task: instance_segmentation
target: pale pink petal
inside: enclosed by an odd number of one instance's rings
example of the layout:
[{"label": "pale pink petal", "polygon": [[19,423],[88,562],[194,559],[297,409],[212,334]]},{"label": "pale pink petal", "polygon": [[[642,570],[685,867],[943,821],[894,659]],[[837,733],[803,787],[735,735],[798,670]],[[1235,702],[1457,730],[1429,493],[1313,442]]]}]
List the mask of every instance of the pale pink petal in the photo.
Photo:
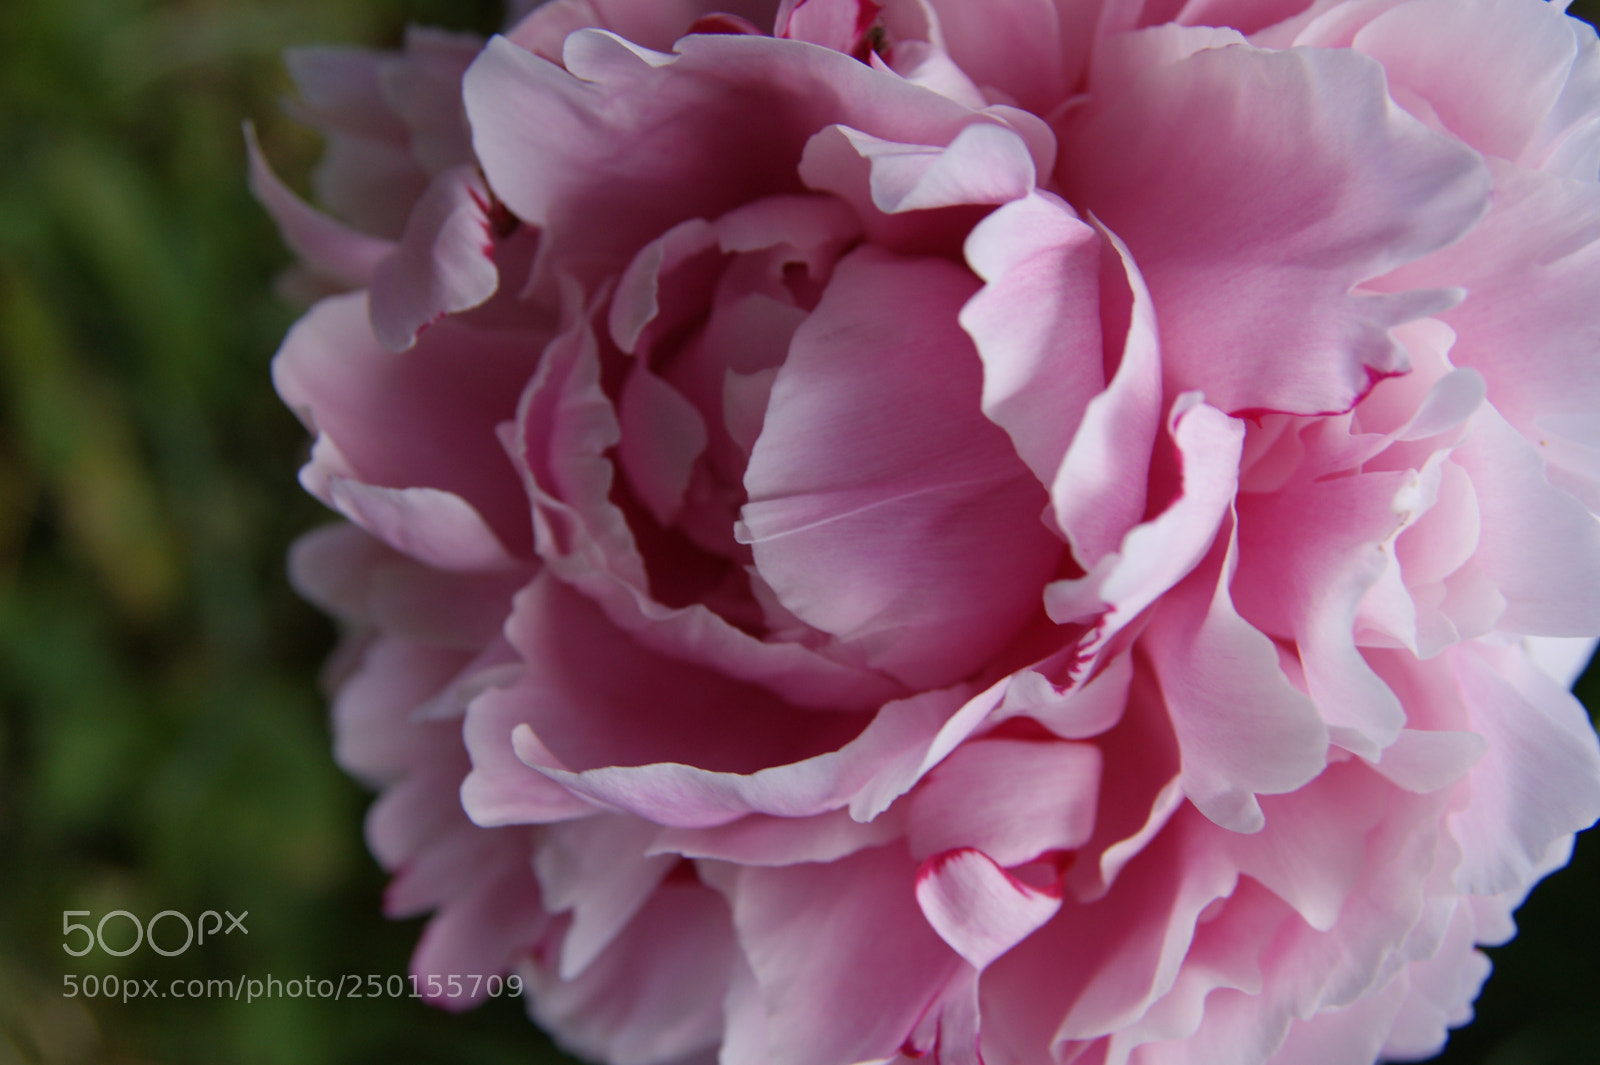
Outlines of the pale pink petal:
[{"label": "pale pink petal", "polygon": [[917,874],[916,897],[924,917],[945,942],[973,967],[981,970],[1047,922],[1061,908],[1061,895],[1040,891],[1009,874],[979,849],[965,848],[942,853],[925,861]]},{"label": "pale pink petal", "polygon": [[[320,495],[331,476],[361,481],[376,488],[433,490],[431,499],[446,493],[459,499],[445,511],[471,509],[512,553],[524,554],[531,538],[526,498],[495,434],[495,424],[512,416],[519,395],[538,358],[541,337],[484,331],[449,320],[440,323],[400,357],[384,349],[373,334],[364,292],[323,300],[291,330],[273,363],[273,378],[281,397],[319,434],[318,449],[331,445],[338,462],[321,461],[317,450],[303,475]],[[403,495],[389,501],[390,508],[407,506]]]},{"label": "pale pink petal", "polygon": [[1571,688],[1586,670],[1595,651],[1597,640],[1590,638],[1530,637],[1524,641],[1532,661],[1564,687]]},{"label": "pale pink petal", "polygon": [[1052,485],[1087,405],[1105,389],[1102,352],[1101,241],[1093,229],[1076,218],[1069,207],[1051,195],[1037,193],[1001,206],[974,228],[965,243],[965,260],[987,284],[961,309],[960,324],[971,337],[983,361],[983,413],[1008,432],[1017,451],[1042,484]]},{"label": "pale pink petal", "polygon": [[653,50],[666,51],[704,15],[722,12],[754,21],[764,30],[772,26],[776,3],[768,0],[587,0],[551,0],[540,5],[508,31],[508,37],[517,44],[556,63],[561,61],[566,36],[584,27],[610,30],[622,37]]},{"label": "pale pink petal", "polygon": [[1454,783],[1464,777],[1486,752],[1486,742],[1480,734],[1464,731],[1433,731],[1407,728],[1401,731],[1396,740],[1384,749],[1374,768],[1392,782],[1410,791],[1425,795]]},{"label": "pale pink petal", "polygon": [[[1150,25],[1135,31],[1112,35],[1101,41],[1093,53],[1089,79],[1089,92],[1111,96],[1134,89],[1139,78],[1151,69],[1179,61],[1202,50],[1246,44],[1242,33],[1220,22],[1206,23],[1197,25],[1181,25],[1174,23]],[[1189,8],[1198,7],[1205,0],[1190,0]]]},{"label": "pale pink petal", "polygon": [[943,852],[972,847],[1003,867],[1018,866],[1049,852],[1073,850],[1087,842],[1093,830],[1100,783],[1101,756],[1097,747],[1079,743],[989,738],[966,742],[939,764],[910,796],[906,833],[911,855],[919,860]]},{"label": "pale pink petal", "polygon": [[1015,715],[1030,718],[1064,740],[1084,739],[1100,735],[1116,725],[1125,709],[1133,669],[1131,655],[1114,656],[1084,683],[1059,689],[1038,669],[1021,670],[1010,677],[1001,707],[995,713],[996,720]]},{"label": "pale pink petal", "polygon": [[[961,723],[969,733],[976,721],[961,722],[959,694],[939,691],[887,704],[860,735],[836,750],[744,775],[670,763],[634,767],[610,766],[574,773],[546,767],[543,772],[576,794],[674,828],[708,828],[726,824],[752,813],[786,817],[808,817],[848,806],[855,820],[871,821],[949,752],[940,749],[951,725]],[[993,704],[974,699],[966,705],[985,713]]]},{"label": "pale pink petal", "polygon": [[[720,266],[719,257],[705,254],[717,248],[717,231],[703,219],[693,218],[669,229],[665,234],[643,246],[619,276],[608,313],[609,334],[619,349],[628,354],[648,353],[650,343],[641,346],[641,335],[653,323],[658,323],[655,334],[682,327],[703,305],[717,274],[713,271],[692,269],[701,260]],[[674,291],[675,274],[689,266],[689,292]],[[663,309],[669,317],[661,322]],[[663,283],[669,286],[667,293],[662,291]]]},{"label": "pale pink petal", "polygon": [[1168,432],[1177,449],[1181,481],[1180,493],[1159,515],[1127,532],[1117,553],[1104,556],[1089,576],[1053,582],[1045,591],[1045,602],[1051,617],[1059,623],[1094,620],[1097,630],[1078,654],[1086,660],[1104,650],[1114,635],[1135,620],[1142,611],[1186,576],[1208,554],[1236,491],[1243,425],[1201,402],[1196,393],[1180,397],[1168,415]]},{"label": "pale pink petal", "polygon": [[854,51],[862,35],[877,16],[879,5],[871,0],[785,0],[780,4],[773,35],[795,40],[806,41],[849,54]]},{"label": "pale pink petal", "polygon": [[1154,840],[1185,801],[1180,785],[1180,756],[1174,731],[1157,685],[1147,669],[1139,669],[1127,689],[1127,709],[1116,726],[1096,741],[1103,757],[1102,781],[1093,835],[1079,850],[1066,876],[1066,888],[1081,902],[1091,902],[1106,894],[1126,866]]},{"label": "pale pink petal", "polygon": [[371,573],[378,568],[401,557],[361,529],[344,522],[323,525],[301,535],[290,547],[287,568],[290,582],[297,593],[347,625],[371,621]]},{"label": "pale pink petal", "polygon": [[[1380,66],[1356,54],[1313,50],[1269,53],[1238,47],[1208,50],[1148,72],[1131,89],[1064,128],[1058,174],[1070,202],[1092,211],[1130,247],[1159,309],[1168,390],[1203,388],[1208,402],[1227,412],[1333,412],[1348,409],[1380,377],[1406,368],[1387,328],[1447,307],[1454,299],[1417,291],[1385,297],[1350,295],[1351,287],[1459,238],[1483,213],[1488,183],[1476,155],[1436,134],[1389,104]],[[1286,348],[1303,354],[1286,362]]]},{"label": "pale pink petal", "polygon": [[1309,5],[1310,0],[1187,0],[1174,18],[1175,22],[1188,26],[1207,26],[1230,27],[1246,34],[1253,34],[1261,29],[1293,16]]},{"label": "pale pink petal", "polygon": [[261,150],[252,125],[247,123],[245,129],[251,191],[272,216],[285,243],[317,277],[343,288],[359,288],[369,283],[380,261],[392,251],[393,243],[354,230],[304,203],[272,171]]},{"label": "pale pink petal", "polygon": [[1522,162],[1543,119],[1561,94],[1577,53],[1577,43],[1566,19],[1550,4],[1509,0],[1412,0],[1380,14],[1356,33],[1351,47],[1382,62],[1391,81],[1421,95],[1449,131],[1480,152]]},{"label": "pale pink petal", "polygon": [[852,151],[868,165],[870,205],[877,211],[892,214],[972,204],[1000,204],[1026,196],[1033,188],[1036,175],[1028,145],[1018,133],[999,123],[975,122],[960,131],[947,146],[922,145],[878,137],[841,125],[830,126],[809,140],[798,172],[810,188],[833,192],[855,202],[854,189],[836,185],[837,171],[816,160],[825,140],[830,142],[827,152]]},{"label": "pale pink petal", "polygon": [[889,1057],[903,1044],[920,1015],[961,961],[925,922],[914,895],[916,867],[902,849],[894,846],[860,852],[837,862],[739,870],[729,894],[740,944],[761,988],[772,1065],[831,1065]]},{"label": "pale pink petal", "polygon": [[290,49],[284,54],[284,62],[299,96],[298,105],[313,116],[318,124],[346,133],[378,140],[403,141],[407,132],[405,125],[394,113],[383,96],[380,73],[385,57],[384,53],[367,49],[331,46],[309,46]]},{"label": "pale pink petal", "polygon": [[1047,114],[1070,95],[1078,82],[1092,36],[1099,5],[1095,3],[1059,3],[1054,0],[998,0],[983,4],[952,0],[932,0],[931,6],[938,16],[945,48],[972,80],[984,89],[999,90],[1003,98],[1039,114]]},{"label": "pale pink petal", "polygon": [[326,501],[346,517],[398,551],[431,566],[448,571],[487,572],[511,570],[519,565],[475,508],[456,494],[432,488],[381,488],[338,476],[326,480]]},{"label": "pale pink petal", "polygon": [[385,869],[395,871],[436,844],[462,833],[487,838],[490,834],[474,831],[458,804],[451,801],[466,767],[463,753],[429,760],[443,749],[447,730],[439,725],[404,729],[417,735],[418,742],[409,759],[413,768],[404,778],[388,786],[368,810],[364,823],[364,835],[371,853]]},{"label": "pale pink petal", "polygon": [[1257,832],[1266,824],[1255,795],[1285,793],[1302,787],[1324,768],[1329,735],[1315,704],[1284,677],[1273,641],[1238,615],[1228,591],[1237,565],[1238,543],[1230,528],[1227,541],[1218,541],[1210,563],[1199,567],[1164,599],[1139,644],[1148,652],[1171,715],[1181,754],[1183,790],[1199,809],[1219,825],[1237,832]]},{"label": "pale pink petal", "polygon": [[693,882],[671,882],[658,889],[630,924],[593,963],[573,980],[560,980],[543,968],[527,968],[532,1014],[544,1027],[560,1033],[560,1044],[575,1053],[621,1065],[669,1065],[716,1044],[722,1025],[723,1001],[729,985],[728,975],[736,954],[726,906],[717,893]]},{"label": "pale pink petal", "polygon": [[1451,817],[1452,830],[1466,853],[1456,877],[1460,890],[1493,895],[1532,882],[1547,853],[1573,832],[1590,825],[1600,813],[1600,749],[1581,705],[1556,682],[1539,670],[1519,650],[1463,646],[1447,651],[1475,729],[1488,740],[1488,752],[1471,777],[1472,805]]},{"label": "pale pink petal", "polygon": [[1271,636],[1296,640],[1308,690],[1337,743],[1373,761],[1405,724],[1404,709],[1363,659],[1352,634],[1361,599],[1390,565],[1387,544],[1404,525],[1418,496],[1414,471],[1367,474],[1287,486],[1276,493],[1241,495],[1238,501],[1240,562],[1232,594],[1242,616]]},{"label": "pale pink petal", "polygon": [[359,667],[343,684],[334,702],[335,757],[348,772],[376,783],[387,783],[402,775],[416,763],[427,761],[423,754],[443,736],[450,736],[455,730],[450,724],[416,729],[409,724],[412,715],[460,672],[471,658],[462,652],[401,640],[378,640],[364,650]]},{"label": "pale pink petal", "polygon": [[[762,689],[647,650],[614,625],[591,602],[545,573],[519,594],[505,631],[525,668],[505,702],[520,706],[522,720],[563,766],[576,770],[669,763],[729,774],[751,773],[832,750],[856,735],[865,723],[852,715],[815,713],[794,709]],[[651,706],[650,715],[641,718],[638,707]]]},{"label": "pale pink petal", "polygon": [[1489,959],[1473,948],[1477,932],[1470,905],[1459,904],[1445,940],[1433,958],[1407,967],[1397,986],[1383,996],[1398,999],[1402,1006],[1388,1032],[1382,1052],[1391,1060],[1425,1060],[1443,1048],[1450,1028],[1462,1026],[1472,1020],[1472,1005],[1491,970]]},{"label": "pale pink petal", "polygon": [[1282,1038],[1288,1019],[1277,1005],[1263,962],[1269,960],[1274,943],[1295,920],[1291,912],[1267,891],[1248,880],[1242,880],[1232,895],[1216,902],[1203,913],[1182,968],[1171,987],[1139,1020],[1109,1036],[1106,1061],[1121,1063],[1132,1060],[1153,1065],[1231,1065],[1264,1061]]},{"label": "pale pink petal", "polygon": [[1456,365],[1477,369],[1487,381],[1489,400],[1500,414],[1540,448],[1564,488],[1580,492],[1590,507],[1600,507],[1600,453],[1583,440],[1581,428],[1593,424],[1593,412],[1600,407],[1600,362],[1592,357],[1600,342],[1600,324],[1591,312],[1591,298],[1600,270],[1600,191],[1592,180],[1579,181],[1518,169],[1490,160],[1495,179],[1494,210],[1458,244],[1383,279],[1382,286],[1460,284],[1470,293],[1462,305],[1441,315],[1458,336],[1449,356]]},{"label": "pale pink petal", "polygon": [[[752,545],[757,568],[789,611],[863,653],[869,664],[920,688],[957,681],[992,655],[1038,609],[1039,590],[1056,564],[1061,547],[1037,519],[1047,499],[1000,430],[980,415],[980,361],[952,313],[972,291],[972,282],[948,264],[863,250],[841,261],[819,307],[798,331],[774,385],[766,419],[744,479],[750,500],[743,509],[738,538]],[[887,423],[881,411],[892,408],[903,415]]]},{"label": "pale pink petal", "polygon": [[[1115,235],[1101,229],[1101,236],[1117,254],[1119,265],[1103,269],[1101,277],[1101,321],[1109,333],[1102,339],[1111,353],[1118,349],[1115,324],[1126,319],[1126,333],[1113,374],[1103,391],[1089,400],[1077,430],[1050,485],[1054,517],[1082,567],[1092,569],[1123,543],[1124,538],[1144,515],[1148,500],[1150,458],[1161,426],[1162,393],[1160,339],[1150,294],[1125,245]],[[1120,300],[1125,289],[1129,301],[1124,311]]]},{"label": "pale pink petal", "polygon": [[[385,889],[383,901],[384,915],[392,919],[406,919],[434,910],[469,892],[476,883],[495,872],[507,853],[525,853],[528,846],[527,830],[483,831],[461,822],[458,817],[447,830],[414,850],[395,870],[395,875]],[[433,798],[448,798],[450,791],[446,790]]]},{"label": "pale pink petal", "polygon": [[1383,1048],[1384,1038],[1404,1000],[1396,994],[1374,994],[1341,1009],[1332,1009],[1293,1023],[1284,1042],[1274,1056],[1268,1060],[1268,1065],[1369,1065],[1378,1058]]},{"label": "pale pink petal", "polygon": [[682,509],[695,464],[709,443],[706,425],[699,411],[677,390],[651,372],[643,362],[636,362],[630,369],[617,406],[621,435],[617,453],[618,461],[629,482],[656,520],[665,526],[671,524]]},{"label": "pale pink petal", "polygon": [[1535,165],[1547,172],[1581,179],[1600,172],[1600,41],[1592,24],[1570,17],[1565,24],[1576,40],[1577,50],[1566,84],[1545,119],[1534,141],[1542,155]]},{"label": "pale pink petal", "polygon": [[[473,1007],[487,995],[485,984],[479,983],[473,996],[471,980],[459,981],[462,993],[453,997],[447,978],[464,974],[498,974],[506,971],[518,957],[529,953],[544,931],[550,919],[539,904],[538,886],[526,861],[518,861],[513,851],[492,875],[484,875],[467,891],[442,908],[428,924],[412,956],[410,967],[424,998],[444,1008],[457,1011]],[[437,977],[436,984],[429,981],[429,976]]]},{"label": "pale pink petal", "polygon": [[462,166],[439,173],[410,214],[398,247],[377,265],[372,277],[369,298],[374,333],[387,350],[400,353],[411,347],[419,331],[444,316],[467,310],[488,300],[498,288],[499,276],[492,257],[493,239],[487,217],[489,194],[474,166]]},{"label": "pale pink petal", "polygon": [[1576,636],[1600,632],[1600,524],[1577,499],[1548,483],[1539,450],[1491,409],[1475,415],[1470,436],[1452,454],[1472,479],[1481,520],[1477,550],[1473,559],[1508,602],[1498,625],[1506,631],[1545,636]]},{"label": "pale pink petal", "polygon": [[407,559],[391,556],[393,561],[372,569],[368,597],[372,620],[386,633],[443,647],[476,652],[497,641],[513,595],[528,579],[527,571],[483,574],[450,572],[424,567]]},{"label": "pale pink petal", "polygon": [[622,815],[604,814],[587,820],[554,825],[542,833],[534,854],[533,868],[538,877],[545,909],[554,914],[570,912],[573,918],[562,939],[556,971],[562,980],[570,980],[588,967],[634,917],[678,860],[674,855],[646,855],[646,849],[659,829],[650,823]]},{"label": "pale pink petal", "polygon": [[[1137,1020],[1173,983],[1194,936],[1197,918],[1215,900],[1233,893],[1238,876],[1224,856],[1185,844],[1189,830],[1204,822],[1197,812],[1186,808],[1119,876],[1115,889],[1092,905],[1065,904],[1055,918],[995,962],[984,974],[985,1031],[1006,1030],[1009,1042],[1032,1050],[1031,1061],[1054,1044],[1096,1039]],[[1074,959],[1071,967],[1060,964],[1067,957]]]},{"label": "pale pink petal", "polygon": [[891,811],[864,825],[851,817],[847,809],[841,809],[804,818],[789,818],[752,814],[725,825],[708,828],[660,829],[647,853],[655,854],[677,854],[691,858],[708,858],[757,866],[833,861],[863,849],[886,845],[904,834],[903,818]]},{"label": "pale pink petal", "polygon": [[576,796],[532,767],[536,765],[561,765],[547,750],[530,750],[537,741],[531,734],[518,745],[519,727],[526,730],[520,687],[515,686],[483,693],[468,705],[461,734],[471,765],[459,787],[459,802],[474,824],[487,828],[504,825],[549,823],[594,815],[599,807]]},{"label": "pale pink petal", "polygon": [[472,33],[455,33],[429,27],[407,25],[403,53],[383,58],[378,67],[379,88],[388,107],[408,126],[410,154],[430,175],[473,160],[469,132],[461,99],[461,84],[465,71],[484,45],[484,39]]}]

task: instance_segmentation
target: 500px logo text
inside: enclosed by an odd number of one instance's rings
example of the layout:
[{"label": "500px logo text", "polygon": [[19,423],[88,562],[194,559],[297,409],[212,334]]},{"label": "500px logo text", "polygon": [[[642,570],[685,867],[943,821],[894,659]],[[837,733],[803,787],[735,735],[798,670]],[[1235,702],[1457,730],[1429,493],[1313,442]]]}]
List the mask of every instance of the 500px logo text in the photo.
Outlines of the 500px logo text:
[{"label": "500px logo text", "polygon": [[[133,953],[146,943],[157,953],[169,957],[181,955],[196,941],[203,944],[207,935],[230,934],[236,930],[249,934],[243,922],[249,911],[244,911],[236,916],[229,911],[206,910],[194,921],[179,911],[163,910],[144,922],[131,912],[119,909],[105,913],[94,926],[73,921],[74,917],[92,917],[91,911],[63,911],[63,951],[75,957],[83,957],[97,946],[106,954],[119,957]],[[131,945],[117,948],[106,944],[106,925],[115,918],[122,919],[132,926],[133,938]],[[180,922],[185,931],[182,944],[172,949],[171,944],[176,938],[176,931],[165,931]],[[168,922],[162,933],[169,945],[164,947],[156,942],[156,928],[164,919]],[[83,935],[81,948],[76,948],[70,941],[72,936],[80,931]],[[229,924],[223,927],[224,914]]]}]

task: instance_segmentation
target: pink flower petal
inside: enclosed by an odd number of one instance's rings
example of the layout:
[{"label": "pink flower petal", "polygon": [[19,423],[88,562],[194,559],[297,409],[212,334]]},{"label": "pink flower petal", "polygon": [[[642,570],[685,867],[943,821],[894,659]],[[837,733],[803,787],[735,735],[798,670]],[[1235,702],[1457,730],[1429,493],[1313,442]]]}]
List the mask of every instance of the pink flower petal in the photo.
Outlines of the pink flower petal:
[{"label": "pink flower petal", "polygon": [[574,980],[565,981],[537,966],[527,970],[532,1014],[543,1026],[561,1033],[562,1044],[572,1052],[625,1065],[661,1065],[681,1061],[716,1044],[723,1020],[722,1011],[735,951],[726,905],[716,893],[694,882],[664,884],[603,953]]},{"label": "pink flower petal", "polygon": [[[1447,307],[1454,299],[1417,291],[1384,297],[1350,295],[1352,286],[1435,250],[1464,233],[1484,211],[1488,183],[1476,155],[1446,140],[1388,104],[1380,66],[1350,53],[1308,50],[1276,53],[1223,47],[1148,71],[1134,87],[1064,128],[1059,177],[1071,202],[1093,212],[1131,248],[1159,309],[1168,390],[1204,389],[1208,402],[1230,413],[1273,411],[1312,413],[1347,410],[1380,377],[1406,368],[1386,329]],[[1285,349],[1304,353],[1286,362]]]},{"label": "pink flower petal", "polygon": [[945,942],[971,965],[980,971],[1048,921],[1061,908],[1061,896],[1040,891],[1013,877],[979,849],[966,848],[939,854],[925,861],[918,871],[916,897],[924,917]]},{"label": "pink flower petal", "polygon": [[1096,804],[1100,786],[1100,752],[1095,746],[1080,743],[986,738],[965,743],[939,764],[910,796],[906,835],[912,856],[919,859],[965,848],[974,848],[1000,866],[1016,867],[1051,851],[1074,850],[1088,841],[1094,828]]},{"label": "pink flower petal", "polygon": [[983,361],[983,413],[1008,432],[1017,451],[1042,484],[1052,485],[1088,404],[1106,388],[1102,354],[1100,277],[1102,268],[1101,240],[1092,228],[1077,219],[1069,207],[1049,194],[1033,194],[1002,206],[976,226],[966,240],[965,255],[970,267],[988,283],[960,310],[960,325],[971,337]]},{"label": "pink flower petal", "polygon": [[794,171],[807,138],[834,121],[873,135],[922,144],[947,144],[972,118],[969,109],[839,53],[798,42],[742,35],[685,37],[678,55],[648,61],[614,41],[587,29],[567,40],[585,59],[571,74],[501,39],[493,39],[467,75],[465,95],[476,148],[492,188],[517,216],[543,228],[542,260],[560,259],[583,279],[618,269],[631,251],[687,217],[711,218],[764,195],[801,191]]},{"label": "pink flower petal", "polygon": [[1285,793],[1302,787],[1324,769],[1329,734],[1313,701],[1295,689],[1280,669],[1277,650],[1270,639],[1239,616],[1229,593],[1238,553],[1237,539],[1231,535],[1226,544],[1219,542],[1209,565],[1203,565],[1165,599],[1140,641],[1149,654],[1171,715],[1181,754],[1183,790],[1202,812],[1218,824],[1237,832],[1258,832],[1265,822],[1255,795]]},{"label": "pink flower petal", "polygon": [[245,135],[249,158],[251,192],[272,216],[285,243],[315,275],[335,285],[346,288],[359,288],[369,283],[379,263],[392,252],[393,243],[354,230],[306,204],[276,177],[261,151],[253,126],[246,124]]},{"label": "pink flower petal", "polygon": [[[319,445],[302,476],[314,492],[331,500],[330,477],[371,485],[373,493],[349,488],[347,504],[394,516],[411,507],[436,508],[438,521],[456,523],[465,531],[468,510],[510,551],[522,555],[531,539],[526,498],[494,432],[495,424],[512,416],[518,395],[537,360],[539,338],[481,331],[452,320],[442,321],[403,356],[386,351],[373,335],[364,292],[327,299],[311,310],[290,332],[272,365],[279,396],[319,433]],[[420,495],[382,491],[416,489]],[[404,535],[399,526],[389,526],[391,535]],[[471,373],[461,366],[470,358]]]},{"label": "pink flower petal", "polygon": [[496,290],[500,279],[492,258],[493,245],[487,215],[489,195],[474,167],[463,166],[440,173],[409,215],[399,246],[375,267],[369,297],[374,333],[390,352],[401,352],[411,347],[419,331],[445,315],[467,310],[485,302]]},{"label": "pink flower petal", "polygon": [[[1055,566],[1061,546],[1037,520],[1046,498],[1001,432],[978,412],[980,361],[950,313],[972,292],[971,281],[946,264],[862,251],[840,262],[822,302],[796,334],[788,359],[779,371],[764,424],[744,479],[750,500],[743,509],[738,538],[752,545],[757,569],[789,611],[862,652],[869,664],[919,688],[957,681],[998,650],[1037,609],[1039,589]],[[893,407],[903,415],[886,423],[881,411]]]},{"label": "pink flower petal", "polygon": [[[729,893],[740,944],[757,980],[767,1012],[766,1025],[772,1065],[832,1065],[892,1057],[960,961],[928,926],[912,893],[916,867],[899,847],[862,851],[838,862],[739,870]],[[820,942],[831,945],[828,951],[815,949]]]}]

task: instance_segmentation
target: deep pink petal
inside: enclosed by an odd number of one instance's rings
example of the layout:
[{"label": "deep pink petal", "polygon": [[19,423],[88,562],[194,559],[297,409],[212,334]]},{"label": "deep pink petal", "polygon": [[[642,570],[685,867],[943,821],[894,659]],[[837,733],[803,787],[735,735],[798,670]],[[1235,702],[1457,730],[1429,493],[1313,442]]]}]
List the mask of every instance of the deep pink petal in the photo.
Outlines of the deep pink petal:
[{"label": "deep pink petal", "polygon": [[838,710],[868,709],[903,692],[902,686],[882,675],[797,642],[764,641],[734,626],[699,602],[672,608],[652,598],[643,560],[624,516],[610,496],[614,474],[609,454],[620,439],[621,429],[611,403],[601,387],[599,355],[593,333],[582,324],[552,343],[521,402],[514,434],[507,434],[507,446],[523,471],[527,495],[533,499],[539,553],[552,571],[600,605],[613,624],[655,650],[766,686],[797,705]]},{"label": "deep pink petal", "polygon": [[592,29],[574,34],[565,45],[569,73],[501,39],[492,40],[466,78],[466,98],[475,146],[493,190],[519,217],[544,229],[541,255],[584,278],[614,271],[641,245],[688,217],[712,218],[763,195],[802,191],[795,171],[807,138],[835,121],[870,134],[921,144],[947,144],[972,118],[967,108],[839,53],[798,42],[743,35],[694,36],[681,41],[679,55],[647,59]]}]

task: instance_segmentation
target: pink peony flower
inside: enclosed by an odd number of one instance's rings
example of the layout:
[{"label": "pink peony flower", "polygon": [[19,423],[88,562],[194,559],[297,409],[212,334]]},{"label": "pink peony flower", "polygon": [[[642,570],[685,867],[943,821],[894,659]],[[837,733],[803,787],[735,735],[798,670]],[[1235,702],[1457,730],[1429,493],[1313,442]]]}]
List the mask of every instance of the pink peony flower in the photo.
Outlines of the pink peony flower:
[{"label": "pink peony flower", "polygon": [[254,156],[254,184],[301,259],[299,290],[329,292],[291,331],[273,367],[278,390],[317,436],[302,482],[350,522],[307,536],[292,558],[297,585],[352,627],[333,671],[338,758],[384,793],[367,823],[394,915],[436,912],[412,962],[419,975],[523,973],[533,1015],[574,1052],[619,1065],[717,1059],[724,1065],[830,1065],[925,1058],[950,1065],[1352,1065],[1429,1056],[1466,1019],[1489,964],[1474,948],[1512,936],[1511,911],[1600,813],[1600,745],[1567,687],[1600,628],[1600,47],[1592,30],[1539,0],[740,0],[552,0],[489,42],[417,32],[400,55],[307,51],[291,61],[308,117],[331,137],[318,192],[354,229],[298,202]]}]

